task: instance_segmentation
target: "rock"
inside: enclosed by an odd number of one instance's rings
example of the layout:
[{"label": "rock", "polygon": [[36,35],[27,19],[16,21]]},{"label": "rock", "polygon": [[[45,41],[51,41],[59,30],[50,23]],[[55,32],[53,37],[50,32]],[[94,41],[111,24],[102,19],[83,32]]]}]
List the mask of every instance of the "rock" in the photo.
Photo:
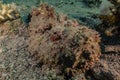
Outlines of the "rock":
[{"label": "rock", "polygon": [[119,73],[120,75],[119,71],[118,73],[116,69],[108,64],[107,61],[103,60],[100,60],[91,70],[92,70],[91,73],[92,71],[91,75],[92,74],[94,78],[93,80],[104,80],[102,79],[107,80],[120,80],[120,78]]}]

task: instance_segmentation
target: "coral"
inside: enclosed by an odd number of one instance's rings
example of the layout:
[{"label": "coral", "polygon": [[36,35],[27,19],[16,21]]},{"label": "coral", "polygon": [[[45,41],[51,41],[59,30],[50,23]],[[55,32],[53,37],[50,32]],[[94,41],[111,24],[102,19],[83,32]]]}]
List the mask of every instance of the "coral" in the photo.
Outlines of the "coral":
[{"label": "coral", "polygon": [[120,20],[120,2],[119,4],[118,0],[108,0],[113,4],[115,5],[112,7],[110,7],[110,11],[111,11],[109,14],[105,15],[100,15],[99,17],[102,22],[102,25],[101,23],[99,27],[98,28],[100,29],[97,29],[102,31],[100,32],[104,32],[106,36],[112,37],[120,34],[119,32],[120,28],[120,22],[119,24]]},{"label": "coral", "polygon": [[111,3],[116,4],[118,5],[120,2],[120,0],[109,0]]},{"label": "coral", "polygon": [[31,21],[29,25],[29,36],[30,36],[28,40],[29,40],[28,49],[30,53],[32,60],[34,60],[36,64],[39,64],[40,66],[47,65],[48,67],[52,67],[53,69],[57,67],[60,67],[57,69],[60,69],[63,73],[63,75],[67,75],[71,77],[82,72],[84,72],[90,68],[92,66],[93,66],[96,61],[99,60],[99,59],[101,52],[99,44],[100,42],[100,38],[98,33],[94,30],[88,28],[85,26],[81,25],[80,26],[76,20],[72,20],[68,19],[65,15],[56,13],[53,7],[50,7],[46,4],[41,4],[40,8],[38,9],[34,9],[31,13]]},{"label": "coral", "polygon": [[13,20],[19,17],[20,16],[16,8],[16,5],[14,3],[10,4],[4,4],[0,3],[0,22],[6,21],[9,20]]}]

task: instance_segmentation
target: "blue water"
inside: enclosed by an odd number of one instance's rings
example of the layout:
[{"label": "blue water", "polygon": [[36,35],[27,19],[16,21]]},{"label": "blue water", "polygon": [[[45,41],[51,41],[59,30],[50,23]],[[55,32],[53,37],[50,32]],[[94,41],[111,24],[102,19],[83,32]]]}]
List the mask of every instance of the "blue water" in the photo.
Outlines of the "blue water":
[{"label": "blue water", "polygon": [[60,13],[63,13],[69,16],[69,17],[77,19],[80,23],[91,26],[92,27],[96,26],[96,25],[100,24],[100,20],[96,17],[96,15],[100,15],[101,14],[101,10],[104,8],[109,6],[111,4],[106,0],[102,0],[101,6],[100,7],[96,6],[96,5],[92,7],[88,7],[85,3],[82,2],[85,0],[3,0],[3,3],[9,3],[13,2],[17,4],[18,6],[22,6],[24,9],[24,7],[27,8],[20,11],[22,19],[25,21],[27,18],[27,16],[30,12],[33,7],[38,7],[40,3],[44,3],[44,2],[49,4],[55,7],[56,11]]}]

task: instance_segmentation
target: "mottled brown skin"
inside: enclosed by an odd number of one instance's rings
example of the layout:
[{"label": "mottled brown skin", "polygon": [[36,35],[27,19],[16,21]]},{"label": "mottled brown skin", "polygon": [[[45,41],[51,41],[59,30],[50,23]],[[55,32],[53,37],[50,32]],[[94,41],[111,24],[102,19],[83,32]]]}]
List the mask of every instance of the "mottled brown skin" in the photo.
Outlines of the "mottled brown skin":
[{"label": "mottled brown skin", "polygon": [[[99,34],[95,31],[86,27],[87,26],[79,25],[76,20],[72,20],[68,19],[65,15],[60,15],[56,13],[55,12],[53,9],[45,4],[43,4],[39,7],[41,8],[39,14],[40,15],[34,15],[35,13],[32,15],[30,24],[29,29],[29,44],[28,49],[31,54],[33,60],[35,60],[36,64],[38,63],[42,65],[46,65],[53,68],[59,67],[60,70],[69,76],[71,75],[71,77],[87,70],[92,66],[93,66],[96,61],[99,60],[99,59],[101,52],[99,44],[100,43],[100,39]],[[35,12],[38,13],[39,9]]]}]

